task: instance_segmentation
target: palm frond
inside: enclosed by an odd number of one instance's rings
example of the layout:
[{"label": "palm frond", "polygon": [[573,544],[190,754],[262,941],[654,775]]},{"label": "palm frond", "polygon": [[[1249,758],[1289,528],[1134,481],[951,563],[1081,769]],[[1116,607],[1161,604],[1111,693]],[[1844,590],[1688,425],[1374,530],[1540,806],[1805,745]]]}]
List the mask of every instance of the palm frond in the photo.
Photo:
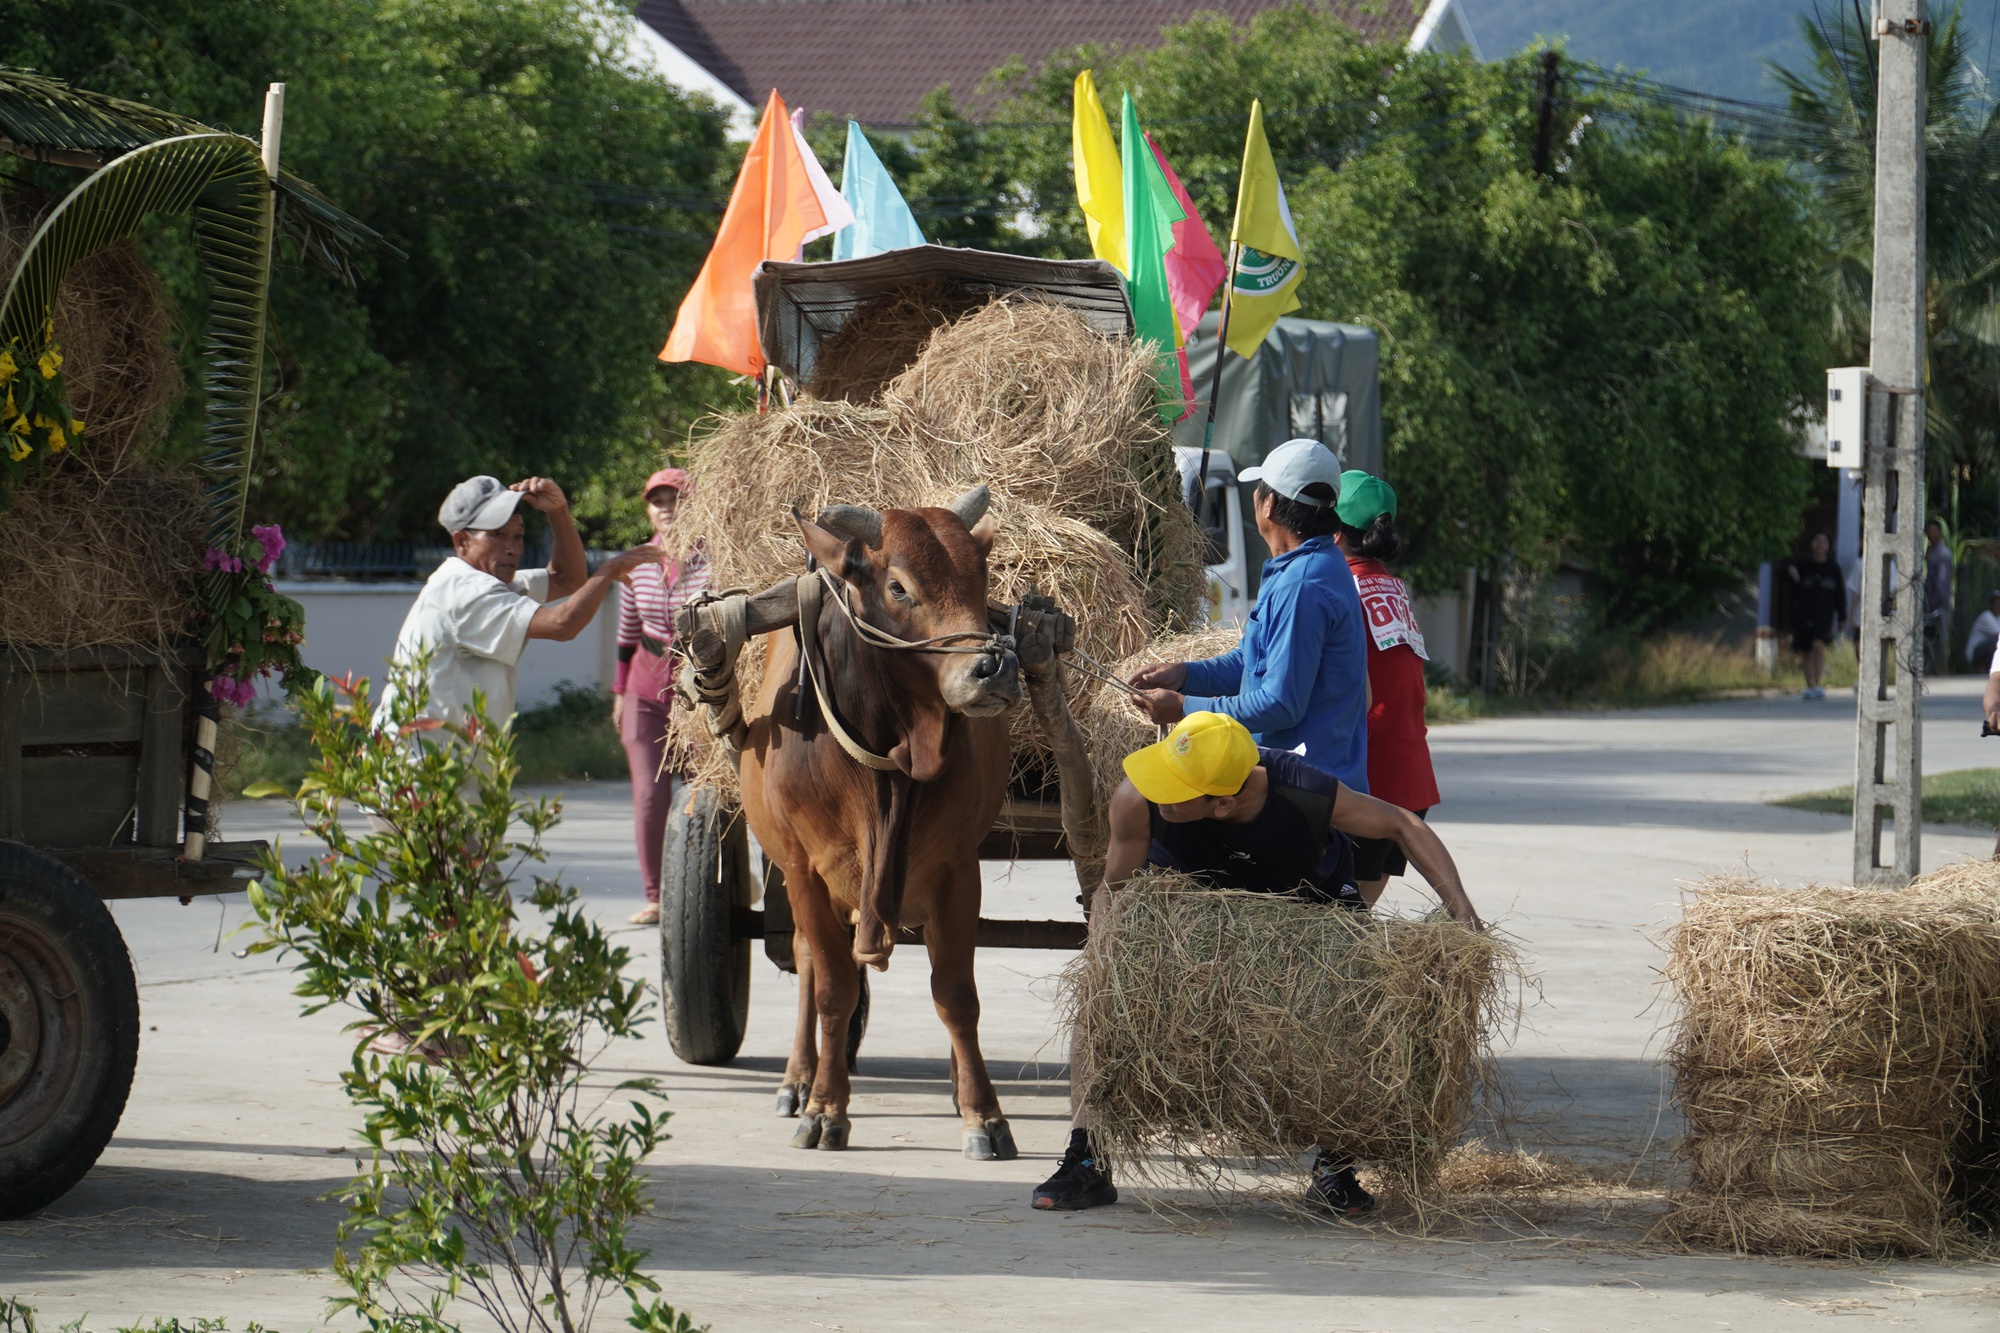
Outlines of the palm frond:
[{"label": "palm frond", "polygon": [[[0,152],[38,161],[93,170],[130,151],[165,139],[220,133],[217,129],[178,113],[84,89],[32,71],[0,65]],[[277,224],[311,260],[352,281],[350,249],[361,244],[386,244],[378,233],[340,209],[311,183],[281,169],[277,187],[279,198]]]},{"label": "palm frond", "polygon": [[85,180],[50,213],[27,246],[0,303],[0,344],[18,337],[35,345],[52,313],[62,279],[74,264],[104,245],[133,234],[150,214],[192,212],[197,249],[213,288],[200,352],[205,371],[206,417],[203,465],[209,475],[212,545],[232,549],[241,536],[261,391],[275,201],[257,143],[238,135],[208,132],[154,140],[131,150]]}]

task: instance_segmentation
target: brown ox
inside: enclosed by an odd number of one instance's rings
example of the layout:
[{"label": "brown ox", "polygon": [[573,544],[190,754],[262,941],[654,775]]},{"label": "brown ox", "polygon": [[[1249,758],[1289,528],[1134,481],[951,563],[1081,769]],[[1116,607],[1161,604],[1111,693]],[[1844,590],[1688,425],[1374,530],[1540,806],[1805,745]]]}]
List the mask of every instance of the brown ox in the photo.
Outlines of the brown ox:
[{"label": "brown ox", "polygon": [[[964,1152],[988,1160],[1017,1155],[976,1039],[979,1008],[973,966],[982,889],[976,849],[1000,810],[1009,768],[1008,712],[1021,698],[1019,663],[1010,646],[989,638],[987,559],[994,533],[984,486],[943,508],[872,510],[834,505],[813,521],[797,519],[808,552],[837,578],[814,618],[822,678],[838,722],[859,745],[889,764],[873,770],[849,754],[828,726],[809,676],[801,679],[798,640],[790,632],[770,635],[764,683],[747,715],[740,770],[744,812],[760,844],[783,867],[794,923],[800,994],[799,1022],[783,1082],[803,1101],[795,1147],[838,1149],[848,1146],[850,1079],[842,1052],[859,991],[856,961],[885,969],[899,928],[921,927],[931,962],[933,1000],[951,1041],[955,1099],[964,1121]],[[895,650],[867,642],[848,614],[907,643],[950,636],[947,646],[975,651]]]}]

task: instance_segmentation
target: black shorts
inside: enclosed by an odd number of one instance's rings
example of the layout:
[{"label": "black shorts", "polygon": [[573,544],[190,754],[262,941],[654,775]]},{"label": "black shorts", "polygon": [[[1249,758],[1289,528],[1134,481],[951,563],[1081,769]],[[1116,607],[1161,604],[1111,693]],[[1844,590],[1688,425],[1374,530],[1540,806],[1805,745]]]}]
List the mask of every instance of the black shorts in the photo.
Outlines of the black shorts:
[{"label": "black shorts", "polygon": [[1832,644],[1836,632],[1831,624],[1826,625],[1801,625],[1794,628],[1792,635],[1792,648],[1794,652],[1802,655],[1809,652],[1814,643]]},{"label": "black shorts", "polygon": [[[1354,838],[1354,870],[1356,881],[1365,882],[1404,874],[1407,869],[1407,861],[1401,849],[1395,841],[1388,839]],[[1427,810],[1414,812],[1419,819],[1427,819]]]}]

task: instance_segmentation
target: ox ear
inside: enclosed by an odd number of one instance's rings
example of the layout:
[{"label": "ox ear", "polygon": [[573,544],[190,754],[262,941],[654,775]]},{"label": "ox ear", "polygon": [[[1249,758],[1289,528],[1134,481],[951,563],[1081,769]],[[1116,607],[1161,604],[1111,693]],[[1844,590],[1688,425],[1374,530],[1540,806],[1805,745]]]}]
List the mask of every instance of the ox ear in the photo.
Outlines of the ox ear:
[{"label": "ox ear", "polygon": [[837,532],[805,518],[795,508],[791,513],[799,528],[806,548],[822,567],[846,577],[850,559],[861,559],[861,539]]},{"label": "ox ear", "polygon": [[971,526],[969,533],[971,539],[982,555],[990,555],[997,529],[996,523],[993,515],[989,513],[981,517],[977,523]]}]

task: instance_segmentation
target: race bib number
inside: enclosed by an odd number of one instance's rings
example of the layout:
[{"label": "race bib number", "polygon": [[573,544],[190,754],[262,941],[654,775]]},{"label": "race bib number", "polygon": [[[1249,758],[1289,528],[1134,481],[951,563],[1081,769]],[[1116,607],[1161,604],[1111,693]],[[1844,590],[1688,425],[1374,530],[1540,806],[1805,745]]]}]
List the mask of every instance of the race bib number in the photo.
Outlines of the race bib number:
[{"label": "race bib number", "polygon": [[1356,581],[1361,603],[1375,647],[1385,651],[1400,644],[1410,646],[1421,659],[1429,661],[1422,635],[1412,611],[1404,586],[1400,580],[1386,575],[1362,575]]}]

